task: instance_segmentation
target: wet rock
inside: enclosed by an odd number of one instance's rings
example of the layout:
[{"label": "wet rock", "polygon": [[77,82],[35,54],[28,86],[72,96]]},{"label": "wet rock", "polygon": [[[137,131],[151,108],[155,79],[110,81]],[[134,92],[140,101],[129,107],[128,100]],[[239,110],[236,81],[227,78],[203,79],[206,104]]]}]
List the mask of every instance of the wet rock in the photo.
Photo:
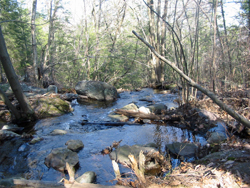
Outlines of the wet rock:
[{"label": "wet rock", "polygon": [[58,89],[57,86],[53,85],[49,85],[48,89],[47,87],[47,92],[58,93]]},{"label": "wet rock", "polygon": [[70,150],[66,148],[55,148],[57,149],[53,149],[49,155],[45,158],[45,165],[49,168],[51,167],[63,173],[66,168],[66,162],[70,163],[68,164],[74,167],[75,166],[79,163],[79,159],[77,153]]},{"label": "wet rock", "polygon": [[122,110],[126,110],[136,112],[138,112],[139,109],[138,109],[137,105],[133,104],[135,103],[131,103],[121,108]]},{"label": "wet rock", "polygon": [[156,104],[148,106],[147,108],[149,108],[151,112],[152,113],[153,113],[157,115],[163,114],[162,113],[162,112],[167,110],[167,106],[161,103],[160,104]]},{"label": "wet rock", "polygon": [[[28,165],[27,164],[27,156],[29,153],[29,147],[24,139],[18,138],[17,139],[5,140],[2,144],[1,142],[0,151],[0,161],[1,161],[0,165],[0,169],[1,178],[17,176],[28,171],[29,169]],[[1,172],[3,172],[5,173],[1,173]]]},{"label": "wet rock", "polygon": [[151,123],[151,120],[149,119],[143,119],[142,121],[144,122],[142,123],[149,124]]},{"label": "wet rock", "polygon": [[45,96],[41,98],[40,97],[34,98],[31,101],[30,99],[31,105],[31,106],[34,110],[37,117],[41,119],[44,118],[50,117],[64,115],[62,114],[68,113],[73,111],[73,108],[71,108],[70,104],[67,102],[59,98],[55,98],[45,97]]},{"label": "wet rock", "polygon": [[143,106],[139,108],[139,111],[140,113],[149,114],[151,113],[149,108],[147,108]]},{"label": "wet rock", "polygon": [[[125,122],[129,120],[129,117],[128,117],[124,115],[117,114],[113,112],[111,112],[108,116],[114,120],[115,121],[121,122]],[[126,110],[136,112],[138,112],[138,107],[133,103],[131,103],[121,108],[122,110]]]},{"label": "wet rock", "polygon": [[5,130],[15,132],[19,132],[23,130],[25,128],[21,127],[18,127],[18,126],[14,124],[9,124],[11,125],[4,125],[2,128],[2,130]]},{"label": "wet rock", "polygon": [[2,140],[14,138],[18,137],[22,137],[20,135],[15,133],[11,131],[5,130],[0,130],[0,142]]},{"label": "wet rock", "polygon": [[15,186],[12,178],[8,178],[10,179],[1,179],[0,182],[0,187],[14,187]]},{"label": "wet rock", "polygon": [[178,156],[191,157],[195,156],[198,150],[198,146],[196,144],[192,143],[186,143],[174,142],[176,143],[168,144],[166,146],[166,150],[168,150],[172,153]]},{"label": "wet rock", "polygon": [[70,93],[66,93],[61,95],[60,94],[60,98],[63,100],[72,101],[75,99],[78,99],[79,95],[78,97],[78,94]]},{"label": "wet rock", "polygon": [[81,150],[84,146],[82,141],[80,140],[68,140],[65,145],[67,145],[67,148],[75,152],[77,152]]},{"label": "wet rock", "polygon": [[40,137],[37,137],[33,138],[30,142],[30,144],[34,144],[43,140],[44,139]]},{"label": "wet rock", "polygon": [[127,116],[114,113],[115,112],[111,112],[108,116],[109,117],[114,121],[121,122],[127,122],[129,119]]},{"label": "wet rock", "polygon": [[216,121],[218,117],[213,113],[203,109],[201,110],[196,108],[195,110],[197,111],[199,116],[203,118],[207,119],[211,121]]},{"label": "wet rock", "polygon": [[76,84],[75,89],[77,93],[77,94],[86,96],[91,99],[101,100],[112,101],[117,99],[118,98],[118,94],[116,89],[112,86],[104,82],[96,81],[89,81],[83,80],[85,81],[80,81]]},{"label": "wet rock", "polygon": [[54,130],[49,134],[54,135],[63,135],[67,134],[67,131],[59,129],[56,129]]},{"label": "wet rock", "polygon": [[91,171],[88,171],[86,172],[81,176],[76,179],[77,182],[80,183],[94,183],[96,180],[96,176],[95,172]]},{"label": "wet rock", "polygon": [[[20,83],[21,87],[23,91],[26,96],[33,96],[37,94],[45,94],[47,91],[47,89],[40,88],[26,85],[25,83]],[[13,92],[11,88],[10,86],[6,92],[7,95],[9,95],[13,94]]]},{"label": "wet rock", "polygon": [[138,161],[139,154],[141,150],[144,152],[157,152],[156,148],[152,147],[136,145],[131,146],[125,145],[118,148],[114,151],[111,152],[110,155],[111,160],[114,160],[122,164],[130,164],[130,159],[129,161],[128,155],[133,154]]},{"label": "wet rock", "polygon": [[208,137],[207,142],[211,144],[215,143],[219,143],[227,139],[226,135],[224,134],[226,133],[218,132],[208,132],[207,135]]}]

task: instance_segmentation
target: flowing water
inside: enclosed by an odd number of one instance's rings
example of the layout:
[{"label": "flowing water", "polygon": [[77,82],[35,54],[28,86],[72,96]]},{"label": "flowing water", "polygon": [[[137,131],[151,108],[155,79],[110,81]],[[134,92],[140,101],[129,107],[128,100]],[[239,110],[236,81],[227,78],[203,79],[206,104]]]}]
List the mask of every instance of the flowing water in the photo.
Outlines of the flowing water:
[{"label": "flowing water", "polygon": [[[178,96],[171,94],[165,94],[155,93],[153,89],[146,88],[138,92],[124,92],[120,94],[120,98],[116,101],[111,103],[100,102],[90,103],[82,103],[80,104],[75,101],[71,102],[75,112],[58,117],[39,120],[35,125],[33,129],[34,136],[42,137],[43,140],[33,145],[26,143],[22,144],[13,155],[13,162],[11,167],[5,172],[0,172],[0,179],[15,175],[20,175],[26,178],[35,179],[40,179],[46,181],[58,181],[65,176],[65,175],[51,168],[47,168],[44,163],[45,157],[50,153],[52,149],[60,147],[66,147],[65,144],[69,139],[80,139],[84,144],[84,148],[78,153],[79,159],[79,168],[76,172],[76,177],[81,175],[87,171],[94,171],[97,175],[97,184],[110,185],[113,183],[109,181],[115,178],[111,162],[109,155],[102,155],[101,150],[109,146],[115,141],[123,140],[120,145],[128,145],[153,143],[157,144],[161,151],[164,152],[166,144],[175,142],[192,141],[198,141],[205,144],[205,139],[201,136],[194,135],[187,130],[165,125],[150,124],[138,125],[110,126],[102,125],[100,122],[112,121],[107,115],[116,109],[121,108],[129,103],[134,102],[138,107],[145,106],[155,103],[162,103],[169,107],[178,107],[173,101]],[[51,135],[50,133],[56,129],[66,130],[68,134],[62,135]],[[97,124],[82,125],[82,120],[87,120],[90,122],[96,122]],[[26,165],[28,168],[22,171],[18,171],[19,168]],[[130,170],[121,166],[121,172],[127,172]]]}]

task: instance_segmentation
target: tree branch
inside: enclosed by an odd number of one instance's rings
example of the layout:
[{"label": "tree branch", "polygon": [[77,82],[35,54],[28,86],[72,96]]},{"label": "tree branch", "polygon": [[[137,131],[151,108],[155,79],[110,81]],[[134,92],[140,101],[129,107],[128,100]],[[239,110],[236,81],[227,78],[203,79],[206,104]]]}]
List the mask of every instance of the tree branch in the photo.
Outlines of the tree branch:
[{"label": "tree branch", "polygon": [[182,77],[189,83],[189,85],[195,88],[196,88],[203,93],[213,100],[213,102],[217,104],[220,108],[228,113],[228,114],[241,123],[245,126],[249,128],[250,128],[250,121],[236,112],[228,106],[221,101],[214,93],[202,87],[189,77],[182,72],[174,63],[168,60],[164,57],[159,54],[153,47],[140,36],[134,31],[132,31],[133,34],[147,46],[148,46],[153,53],[161,60],[166,63],[172,68]]}]

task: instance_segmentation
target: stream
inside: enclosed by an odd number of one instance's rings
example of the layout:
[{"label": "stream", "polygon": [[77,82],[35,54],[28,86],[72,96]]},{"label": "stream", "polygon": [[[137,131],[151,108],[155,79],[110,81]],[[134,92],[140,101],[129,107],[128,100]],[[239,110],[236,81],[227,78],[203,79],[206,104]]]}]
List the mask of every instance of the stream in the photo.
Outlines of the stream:
[{"label": "stream", "polygon": [[[72,101],[73,112],[62,116],[40,120],[35,124],[32,130],[33,136],[43,138],[43,140],[34,144],[25,143],[19,144],[14,140],[12,145],[19,146],[15,151],[10,152],[9,166],[4,166],[3,170],[0,170],[0,179],[11,177],[23,177],[28,179],[50,181],[58,182],[66,175],[49,167],[48,169],[44,162],[45,157],[55,148],[64,147],[66,142],[71,139],[77,139],[82,140],[84,147],[78,154],[79,158],[79,167],[76,173],[76,177],[80,176],[87,171],[93,171],[97,174],[96,183],[106,185],[113,185],[117,181],[111,182],[115,177],[111,161],[109,155],[102,155],[101,151],[112,144],[113,142],[122,140],[119,146],[127,145],[155,143],[162,152],[165,152],[165,145],[170,143],[187,141],[194,142],[200,142],[203,146],[206,142],[206,139],[199,135],[194,135],[188,130],[166,125],[149,124],[137,125],[111,126],[103,125],[99,122],[113,121],[108,116],[109,113],[130,103],[135,103],[138,107],[145,106],[155,103],[162,103],[169,107],[167,108],[179,106],[173,102],[178,96],[174,94],[163,94],[155,92],[153,89],[145,88],[140,91],[126,92],[121,93],[119,99],[113,103],[101,102],[88,103],[86,102],[79,103],[76,101]],[[52,135],[50,134],[54,129],[60,129],[68,132],[64,135]],[[130,172],[130,169],[124,167],[119,164],[121,173]],[[97,122],[94,124],[82,125],[83,120],[90,122]],[[0,169],[3,165],[1,163]]]}]

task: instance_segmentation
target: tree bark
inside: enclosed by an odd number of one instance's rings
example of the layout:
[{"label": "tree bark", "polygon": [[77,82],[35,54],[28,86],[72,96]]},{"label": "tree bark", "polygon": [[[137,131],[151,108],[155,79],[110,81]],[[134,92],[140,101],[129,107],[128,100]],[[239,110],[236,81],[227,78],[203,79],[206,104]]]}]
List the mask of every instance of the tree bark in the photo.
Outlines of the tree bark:
[{"label": "tree bark", "polygon": [[216,63],[215,65],[216,57],[216,37],[217,21],[217,10],[218,0],[215,0],[215,2],[213,6],[214,6],[214,16],[213,31],[213,48],[212,59],[213,57],[212,66],[212,78],[213,92],[216,93],[216,84],[215,86],[216,78]]},{"label": "tree bark", "polygon": [[34,115],[34,112],[30,106],[26,97],[23,93],[21,86],[18,80],[18,78],[16,74],[10,59],[6,46],[2,32],[1,27],[0,28],[0,59],[1,61],[5,72],[10,85],[19,103],[21,108],[27,117],[31,116],[33,119]]},{"label": "tree bark", "polygon": [[172,62],[168,60],[164,57],[159,54],[153,47],[140,36],[134,31],[132,31],[135,36],[140,40],[160,59],[166,63],[172,68],[182,77],[187,81],[189,85],[196,88],[203,93],[213,100],[213,102],[217,104],[221,109],[225,111],[231,116],[241,123],[245,126],[249,128],[250,128],[250,121],[245,118],[236,112],[220,100],[218,98],[214,93],[202,87],[189,77],[185,74]]},{"label": "tree bark", "polygon": [[33,67],[35,78],[36,83],[38,80],[38,75],[37,58],[37,51],[36,38],[35,31],[36,27],[35,24],[36,14],[37,0],[33,0],[32,7],[31,25],[31,29],[32,41],[33,59]]}]

